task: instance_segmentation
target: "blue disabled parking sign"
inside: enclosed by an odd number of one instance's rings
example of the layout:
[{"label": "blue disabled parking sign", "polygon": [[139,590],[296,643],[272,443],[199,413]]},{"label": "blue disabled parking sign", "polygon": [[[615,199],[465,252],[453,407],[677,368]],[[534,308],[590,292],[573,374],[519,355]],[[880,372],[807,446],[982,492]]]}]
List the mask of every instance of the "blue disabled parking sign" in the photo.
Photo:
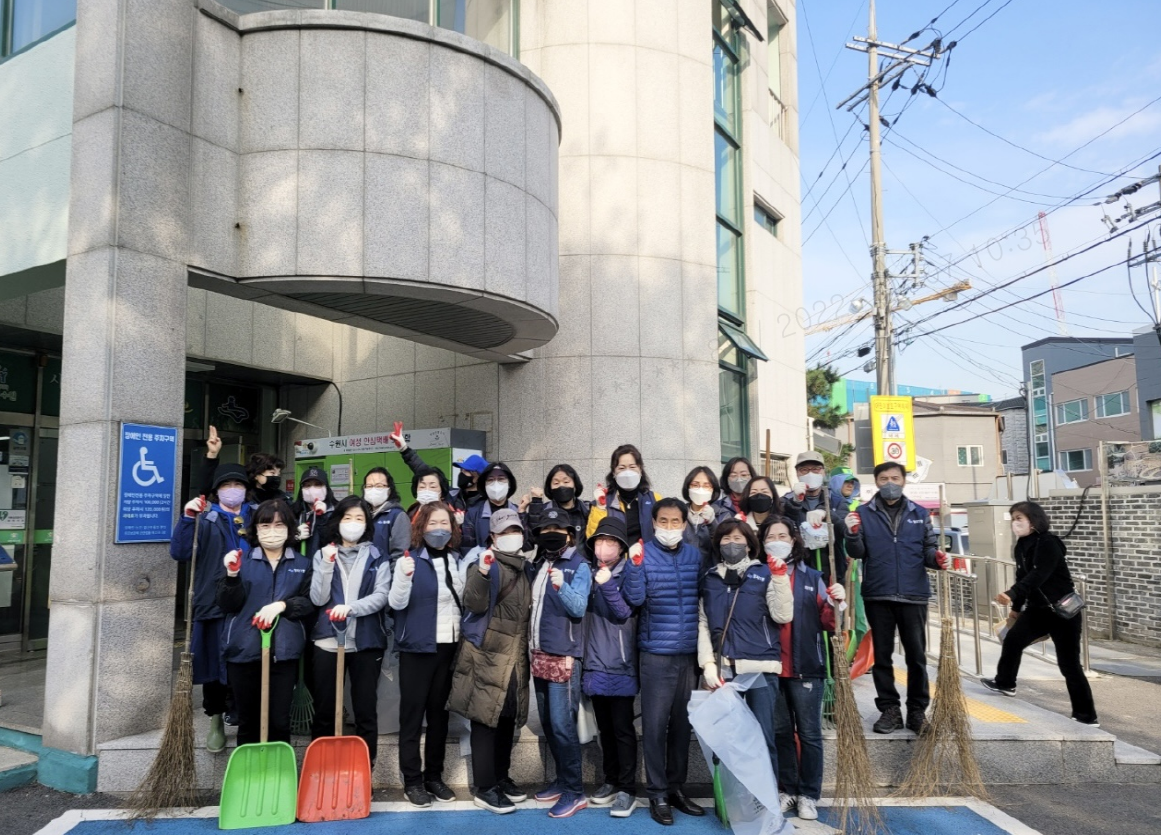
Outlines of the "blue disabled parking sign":
[{"label": "blue disabled parking sign", "polygon": [[173,427],[156,426],[122,423],[121,427],[117,519],[115,543],[169,542],[176,508],[178,486],[176,482],[178,446],[178,430]]}]

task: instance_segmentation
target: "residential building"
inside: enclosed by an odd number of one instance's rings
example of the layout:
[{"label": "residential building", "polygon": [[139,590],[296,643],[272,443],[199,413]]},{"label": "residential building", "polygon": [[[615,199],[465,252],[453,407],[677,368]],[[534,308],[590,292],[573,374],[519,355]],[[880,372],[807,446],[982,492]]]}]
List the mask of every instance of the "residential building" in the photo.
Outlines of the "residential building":
[{"label": "residential building", "polygon": [[1053,374],[1051,380],[1054,400],[1052,418],[1056,469],[1065,472],[1082,487],[1099,484],[1099,445],[1101,441],[1126,442],[1140,440],[1141,423],[1137,393],[1137,356],[1127,355],[1082,366]]},{"label": "residential building", "polygon": [[1028,474],[1029,456],[1027,414],[1028,406],[1026,397],[1016,397],[990,403],[991,407],[1001,416],[1001,463],[1003,467],[1003,474]]},{"label": "residential building", "polygon": [[[16,650],[49,649],[44,746],[69,762],[70,788],[94,788],[99,744],[158,727],[168,701],[177,572],[165,545],[116,542],[121,423],[179,427],[177,482],[186,497],[211,424],[223,430],[231,460],[265,448],[292,460],[295,440],[408,426],[483,430],[488,459],[508,462],[523,490],[560,460],[574,464],[589,488],[605,474],[615,445],[637,443],[656,488],[672,495],[691,466],[758,450],[770,429],[775,452],[789,456],[807,443],[803,336],[776,324],[802,306],[794,2],[790,0],[232,0],[151,0],[147,3],[0,0],[6,26],[0,55],[0,293],[0,509],[9,511],[0,533],[18,565],[13,606],[0,610],[0,640]],[[320,429],[268,420],[277,407]]]},{"label": "residential building", "polygon": [[930,484],[944,484],[945,501],[954,508],[962,509],[964,502],[987,498],[997,477],[1002,476],[1000,417],[990,405],[942,404],[916,399],[913,403],[916,454],[930,461],[924,481]]},{"label": "residential building", "polygon": [[1161,335],[1151,327],[1136,332],[1133,337],[1133,347],[1137,360],[1136,366],[1137,388],[1137,405],[1140,427],[1140,439],[1145,440],[1161,440]]},{"label": "residential building", "polygon": [[[870,397],[878,393],[876,381],[856,380],[844,377],[832,384],[831,397],[831,404],[847,412],[853,412],[856,404],[870,402]],[[991,397],[953,389],[939,389],[914,386],[898,385],[896,395],[928,399],[935,397],[955,398],[954,402],[987,402]]]}]

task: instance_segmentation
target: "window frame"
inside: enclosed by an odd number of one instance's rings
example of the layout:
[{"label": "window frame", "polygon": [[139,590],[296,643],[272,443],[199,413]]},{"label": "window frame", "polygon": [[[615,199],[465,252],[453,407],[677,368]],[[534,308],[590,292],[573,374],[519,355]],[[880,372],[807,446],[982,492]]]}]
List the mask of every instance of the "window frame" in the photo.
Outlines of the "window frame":
[{"label": "window frame", "polygon": [[778,231],[783,218],[781,215],[772,209],[765,203],[755,196],[754,203],[754,220],[757,225],[776,239],[781,238]]},{"label": "window frame", "polygon": [[[1091,412],[1090,411],[1087,397],[1082,397],[1054,404],[1054,420],[1056,426],[1064,426],[1089,421]],[[1073,419],[1062,419],[1066,408],[1079,404],[1080,417]]]},{"label": "window frame", "polygon": [[[740,449],[731,449],[731,454],[725,454],[724,432],[722,433],[723,443],[722,462],[723,464],[736,454],[749,458],[750,451],[749,412],[749,360],[743,352],[729,340],[723,331],[719,330],[719,433],[725,416],[723,412],[727,405],[721,401],[721,378],[723,374],[729,375],[736,381],[738,389],[741,393],[737,406],[739,413],[737,420],[740,427],[741,442]],[[722,341],[730,342],[741,364],[735,364],[721,358],[721,347]]]},{"label": "window frame", "polygon": [[[1097,418],[1110,418],[1126,416],[1132,414],[1132,408],[1131,399],[1129,395],[1129,390],[1121,390],[1123,391],[1095,395],[1095,414]],[[1107,398],[1118,397],[1124,409],[1123,411],[1111,413],[1104,411]]]},{"label": "window frame", "polygon": [[[967,468],[976,468],[984,466],[984,456],[983,445],[973,444],[957,445],[957,466]],[[979,451],[976,457],[976,463],[972,463],[973,455],[973,451]],[[961,462],[961,453],[963,453],[962,457],[967,463]]]},{"label": "window frame", "polygon": [[[1092,450],[1087,448],[1081,449],[1061,450],[1057,452],[1057,459],[1058,469],[1067,472],[1088,472],[1092,470]],[[1083,466],[1080,468],[1073,468],[1069,466],[1068,456],[1078,453],[1082,455],[1082,462]]]}]

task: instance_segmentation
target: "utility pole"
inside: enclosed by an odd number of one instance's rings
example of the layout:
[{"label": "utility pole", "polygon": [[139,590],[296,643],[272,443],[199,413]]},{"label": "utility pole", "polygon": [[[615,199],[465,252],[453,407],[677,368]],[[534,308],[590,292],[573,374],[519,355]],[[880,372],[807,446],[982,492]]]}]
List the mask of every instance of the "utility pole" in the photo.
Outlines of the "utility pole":
[{"label": "utility pole", "polygon": [[[1155,182],[1161,190],[1161,165],[1158,174],[1138,181],[1107,197],[1103,202],[1107,204],[1113,204],[1124,198],[1124,213],[1116,219],[1110,218],[1106,209],[1102,219],[1108,228],[1110,236],[1118,230],[1118,224],[1124,222],[1133,222],[1142,217],[1161,211],[1161,199],[1140,208],[1135,208],[1127,198],[1143,188]],[[1131,268],[1144,265],[1152,273],[1148,280],[1151,290],[1153,313],[1153,330],[1161,344],[1161,279],[1158,275],[1157,265],[1161,260],[1161,246],[1151,243],[1151,234],[1147,234],[1141,255],[1131,257],[1128,261],[1131,283]]]},{"label": "utility pole", "polygon": [[[883,226],[879,92],[881,85],[897,82],[910,66],[928,67],[943,52],[940,40],[936,38],[926,49],[919,50],[879,41],[877,37],[875,0],[870,0],[868,34],[866,38],[857,37],[846,48],[866,52],[868,56],[868,83],[835,107],[840,108],[850,103],[849,112],[866,100],[868,105],[869,163],[871,194],[871,234],[872,280],[874,311],[876,382],[879,395],[895,394],[893,355],[893,330],[889,279],[886,268],[886,247]],[[886,60],[883,69],[879,67],[880,52]],[[918,84],[911,93],[918,91]]]}]

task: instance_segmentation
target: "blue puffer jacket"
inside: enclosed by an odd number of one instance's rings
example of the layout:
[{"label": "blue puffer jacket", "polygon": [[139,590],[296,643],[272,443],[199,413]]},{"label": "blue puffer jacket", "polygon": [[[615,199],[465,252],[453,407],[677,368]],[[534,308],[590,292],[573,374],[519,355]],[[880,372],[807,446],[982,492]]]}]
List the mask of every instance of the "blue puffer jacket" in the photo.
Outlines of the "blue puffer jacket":
[{"label": "blue puffer jacket", "polygon": [[857,534],[846,534],[846,552],[851,558],[863,560],[862,597],[867,600],[926,603],[930,596],[930,588],[926,568],[938,568],[935,556],[939,538],[933,529],[928,510],[903,497],[900,501],[905,502],[893,524],[877,493],[871,500],[854,511],[860,517],[861,526]]},{"label": "blue puffer jacket", "polygon": [[312,575],[312,560],[287,547],[276,568],[272,569],[261,548],[255,548],[242,558],[238,577],[223,576],[218,585],[217,604],[227,616],[223,654],[226,662],[243,663],[259,661],[261,657],[261,631],[250,622],[261,608],[276,601],[284,602],[286,607],[275,628],[271,645],[273,661],[295,660],[300,657],[307,639],[306,621],[313,618],[316,610],[309,598]]},{"label": "blue puffer jacket", "polygon": [[683,541],[676,549],[666,549],[653,538],[645,544],[642,565],[638,566],[630,561],[625,570],[624,596],[628,603],[640,609],[638,628],[638,646],[641,651],[661,655],[696,654],[699,619],[699,580],[703,565],[703,558],[698,546]]}]

